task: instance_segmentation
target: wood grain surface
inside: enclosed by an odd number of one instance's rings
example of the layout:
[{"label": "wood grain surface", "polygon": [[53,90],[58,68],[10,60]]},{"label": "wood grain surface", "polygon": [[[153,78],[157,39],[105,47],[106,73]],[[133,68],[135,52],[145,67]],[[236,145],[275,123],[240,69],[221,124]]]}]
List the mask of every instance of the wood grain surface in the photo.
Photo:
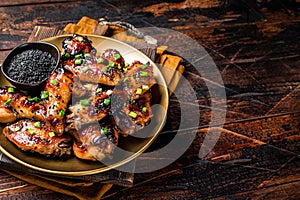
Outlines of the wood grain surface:
[{"label": "wood grain surface", "polygon": [[[50,1],[18,0],[9,2],[0,2],[0,63],[13,47],[27,40],[35,26],[46,26],[61,29],[69,23],[75,23],[84,15],[95,19],[106,17],[112,21],[121,20],[131,23],[138,27],[160,27],[176,30],[190,37],[205,48],[216,64],[221,74],[224,85],[226,92],[226,118],[224,126],[208,129],[212,110],[211,103],[218,100],[211,98],[204,80],[191,63],[185,62],[185,70],[184,77],[189,81],[197,95],[197,100],[187,106],[174,95],[171,96],[167,123],[162,133],[150,149],[155,150],[167,144],[176,134],[189,135],[195,128],[195,140],[180,158],[170,165],[162,169],[149,173],[135,174],[134,187],[126,188],[115,186],[104,195],[103,199],[250,199],[299,199],[300,173],[300,91],[299,87],[300,79],[300,4],[299,0],[205,0],[201,1],[181,0],[122,1],[118,0],[100,1],[78,1],[56,0]],[[29,184],[0,171],[0,199],[72,199],[74,198]],[[180,119],[179,105],[200,110],[200,122],[198,127],[189,129],[177,130]],[[217,143],[209,154],[203,158],[198,158],[199,150],[208,131],[220,131],[221,135]],[[166,44],[171,35],[156,34],[159,44]],[[178,45],[179,51],[188,51],[197,59],[199,55],[194,54],[192,46],[184,48]],[[140,156],[140,162],[147,162],[148,157]],[[177,43],[167,44],[176,47]],[[157,159],[170,159],[166,156]],[[179,86],[178,90],[185,90]],[[186,95],[187,101],[190,95]]]}]

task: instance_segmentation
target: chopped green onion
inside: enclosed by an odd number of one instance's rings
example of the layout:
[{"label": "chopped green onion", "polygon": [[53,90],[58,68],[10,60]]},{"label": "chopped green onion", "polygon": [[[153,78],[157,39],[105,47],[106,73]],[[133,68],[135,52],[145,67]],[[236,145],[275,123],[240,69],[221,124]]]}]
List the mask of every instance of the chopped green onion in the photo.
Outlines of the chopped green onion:
[{"label": "chopped green onion", "polygon": [[34,134],[34,129],[30,128],[29,127],[28,131],[31,135]]},{"label": "chopped green onion", "polygon": [[128,63],[126,63],[125,66],[127,67],[131,64]]},{"label": "chopped green onion", "polygon": [[70,58],[70,54],[69,53],[65,53],[65,55],[63,55],[67,58]]},{"label": "chopped green onion", "polygon": [[104,65],[103,69],[106,73],[107,72],[109,71],[107,67],[105,66]]},{"label": "chopped green onion", "polygon": [[12,101],[12,99],[8,99],[5,103],[7,105],[9,105]]},{"label": "chopped green onion", "polygon": [[98,58],[97,61],[98,64],[100,64],[104,62],[104,59],[102,58]]},{"label": "chopped green onion", "polygon": [[148,73],[145,71],[140,71],[140,76],[144,76],[142,77],[148,76]]},{"label": "chopped green onion", "polygon": [[141,79],[138,77],[136,77],[136,81],[139,81]]},{"label": "chopped green onion", "polygon": [[47,99],[49,95],[50,94],[46,91],[42,91],[41,94],[41,99]]},{"label": "chopped green onion", "polygon": [[102,128],[100,132],[102,134],[106,135],[108,132],[106,128]]},{"label": "chopped green onion", "polygon": [[41,101],[39,102],[38,103],[38,104],[43,105],[45,104],[43,103],[45,102]]},{"label": "chopped green onion", "polygon": [[80,103],[82,106],[86,106],[90,104],[89,103],[88,99],[82,99],[81,101],[80,99]]},{"label": "chopped green onion", "polygon": [[92,56],[88,53],[85,53],[84,55],[85,57],[89,57]]},{"label": "chopped green onion", "polygon": [[147,112],[147,107],[143,107],[142,110],[142,112]]},{"label": "chopped green onion", "polygon": [[137,116],[137,114],[136,113],[131,111],[128,115],[133,118],[135,119]]},{"label": "chopped green onion", "polygon": [[149,91],[149,86],[147,85],[142,85],[142,89],[147,91],[148,89]]},{"label": "chopped green onion", "polygon": [[18,126],[14,128],[13,131],[16,132],[22,129],[20,128],[22,127]]},{"label": "chopped green onion", "polygon": [[31,149],[29,152],[33,154],[34,152],[35,154],[35,151]]},{"label": "chopped green onion", "polygon": [[128,77],[125,77],[123,80],[123,82],[126,82],[128,79]]},{"label": "chopped green onion", "polygon": [[126,107],[127,105],[127,103],[125,101],[123,104],[123,107]]},{"label": "chopped green onion", "polygon": [[54,79],[52,81],[51,79],[51,84],[55,86],[59,85],[58,84],[58,81]]},{"label": "chopped green onion", "polygon": [[118,64],[118,69],[120,69],[121,71],[122,68],[120,64]]},{"label": "chopped green onion", "polygon": [[75,55],[76,60],[77,58],[81,58],[82,56],[82,54],[79,54]]},{"label": "chopped green onion", "polygon": [[62,117],[65,115],[65,111],[64,110],[60,110],[59,112],[59,116]]},{"label": "chopped green onion", "polygon": [[86,67],[83,67],[81,71],[85,73],[90,69],[88,66],[84,66]]},{"label": "chopped green onion", "polygon": [[102,88],[97,88],[96,93],[101,93],[103,91]]},{"label": "chopped green onion", "polygon": [[142,93],[142,89],[141,88],[137,88],[136,93],[136,94],[141,95]]},{"label": "chopped green onion", "polygon": [[123,68],[123,70],[126,74],[127,71],[127,68]]},{"label": "chopped green onion", "polygon": [[114,67],[115,63],[111,61],[109,63],[109,67]]},{"label": "chopped green onion", "polygon": [[14,92],[14,88],[10,87],[8,89],[8,93],[13,93]]},{"label": "chopped green onion", "polygon": [[137,101],[133,100],[130,102],[134,103]]},{"label": "chopped green onion", "polygon": [[110,100],[111,99],[108,98],[104,99],[104,103],[103,101],[104,105],[108,106],[110,104]]},{"label": "chopped green onion", "polygon": [[55,133],[52,131],[53,132],[49,132],[50,139],[51,138],[55,136]]},{"label": "chopped green onion", "polygon": [[38,121],[34,123],[34,126],[38,128],[40,128],[41,124],[41,123],[42,122]]},{"label": "chopped green onion", "polygon": [[120,54],[114,54],[115,61],[116,60],[117,60],[121,58]]},{"label": "chopped green onion", "polygon": [[141,67],[142,69],[146,69],[147,67],[146,63],[145,65],[144,63]]},{"label": "chopped green onion", "polygon": [[27,99],[30,101],[36,101],[37,102],[41,100],[37,97],[28,97]]},{"label": "chopped green onion", "polygon": [[75,61],[75,65],[79,65],[82,64],[82,59],[76,59]]}]

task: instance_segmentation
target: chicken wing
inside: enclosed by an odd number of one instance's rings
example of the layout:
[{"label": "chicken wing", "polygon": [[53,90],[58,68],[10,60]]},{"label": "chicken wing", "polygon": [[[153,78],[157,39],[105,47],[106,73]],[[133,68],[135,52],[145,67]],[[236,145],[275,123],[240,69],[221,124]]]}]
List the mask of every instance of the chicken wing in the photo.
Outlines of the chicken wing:
[{"label": "chicken wing", "polygon": [[71,137],[66,135],[58,136],[55,133],[52,127],[49,122],[43,122],[30,120],[26,119],[27,120],[21,120],[11,125],[7,126],[3,129],[3,133],[5,137],[15,144],[16,146],[25,151],[33,151],[45,155],[49,156],[58,157],[65,155],[71,155],[71,150],[72,146],[71,141]]},{"label": "chicken wing", "polygon": [[2,108],[2,112],[0,112],[0,120],[4,118],[4,121],[0,121],[0,122],[5,123],[5,117],[5,116],[10,115],[11,117],[12,113],[15,113],[16,117],[19,118],[25,118],[39,120],[44,121],[46,118],[46,111],[43,105],[41,105],[41,101],[36,98],[32,98],[25,95],[24,93],[17,91],[17,89],[12,87],[3,87],[5,88],[0,88],[0,105]]},{"label": "chicken wing", "polygon": [[98,124],[89,125],[89,126],[78,132],[78,136],[79,140],[73,143],[73,151],[76,156],[81,159],[89,160],[100,161],[106,157],[110,157],[115,145],[117,145],[118,141],[118,133],[114,122],[112,118],[108,118],[110,119],[103,120]]},{"label": "chicken wing", "polygon": [[65,125],[64,124],[64,119],[67,108],[67,105],[71,98],[72,93],[73,83],[72,74],[68,72],[61,68],[59,68],[53,73],[52,73],[47,82],[44,91],[43,91],[45,95],[44,103],[47,113],[47,119],[54,128],[56,133],[59,135],[63,135]]}]

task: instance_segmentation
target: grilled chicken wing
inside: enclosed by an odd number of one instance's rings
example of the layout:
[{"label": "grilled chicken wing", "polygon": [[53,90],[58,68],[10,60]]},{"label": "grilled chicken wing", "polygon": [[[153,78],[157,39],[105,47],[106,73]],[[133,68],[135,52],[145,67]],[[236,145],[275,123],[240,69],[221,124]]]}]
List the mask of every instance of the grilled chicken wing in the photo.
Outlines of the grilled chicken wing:
[{"label": "grilled chicken wing", "polygon": [[16,88],[8,87],[3,87],[5,88],[0,88],[0,107],[2,108],[0,114],[0,120],[4,118],[4,121],[0,121],[0,122],[5,123],[6,119],[5,118],[5,116],[9,115],[11,116],[13,111],[14,112],[17,118],[25,118],[39,120],[44,121],[46,118],[46,111],[43,105],[42,105],[34,99],[27,96],[23,93],[18,91],[17,90]]},{"label": "grilled chicken wing", "polygon": [[133,133],[139,130],[140,130],[150,122],[152,115],[151,107],[150,105],[151,97],[151,93],[147,92],[142,95],[137,99],[128,99],[128,101],[123,104],[123,108],[119,109],[118,109],[114,112],[114,116],[119,130],[121,134],[125,136]]},{"label": "grilled chicken wing", "polygon": [[53,73],[51,75],[48,80],[44,89],[48,97],[44,100],[44,104],[47,112],[47,119],[54,128],[56,133],[59,135],[63,135],[65,125],[64,124],[64,119],[65,113],[67,109],[67,105],[71,98],[73,83],[72,74],[66,71],[61,68],[59,68]]},{"label": "grilled chicken wing", "polygon": [[118,90],[122,90],[127,91],[127,92],[131,99],[135,99],[138,98],[150,89],[155,83],[156,82],[153,75],[153,70],[152,66],[148,63],[144,64],[138,61],[135,61],[128,69],[127,73],[125,75],[117,86],[116,89]]},{"label": "grilled chicken wing", "polygon": [[78,132],[78,136],[79,140],[73,143],[73,151],[76,156],[81,159],[99,161],[105,158],[105,157],[109,157],[113,150],[115,145],[117,145],[118,141],[118,133],[114,122],[112,118],[101,121],[99,124],[88,125],[89,126]]},{"label": "grilled chicken wing", "polygon": [[82,81],[90,82],[95,83],[99,83],[111,86],[115,86],[119,81],[124,73],[124,69],[117,62],[113,62],[106,59],[100,58],[89,58],[89,60],[85,59],[81,59],[81,61],[77,61],[78,59],[73,60],[69,60],[63,63],[63,67],[71,72],[75,75]]},{"label": "grilled chicken wing", "polygon": [[70,155],[72,146],[71,141],[71,137],[65,135],[61,136],[55,135],[54,131],[51,125],[47,122],[42,122],[29,120],[21,120],[14,124],[7,126],[3,129],[3,134],[12,142],[21,149],[25,151],[33,151],[45,155],[50,156],[59,157],[63,155]]},{"label": "grilled chicken wing", "polygon": [[84,124],[93,123],[98,121],[102,119],[109,114],[111,105],[111,101],[110,97],[112,93],[112,90],[108,90],[104,91],[103,90],[102,88],[97,88],[94,94],[90,97],[86,99],[82,99],[77,103],[73,105],[70,106],[69,109],[72,113],[71,114],[67,116],[68,122],[72,124],[68,127],[71,127],[77,129],[79,129],[83,123]]},{"label": "grilled chicken wing", "polygon": [[63,51],[62,54],[62,58],[67,58],[67,59],[81,53],[92,53],[90,52],[96,53],[96,51],[93,47],[92,45],[92,41],[90,40],[85,36],[83,36],[78,34],[74,34],[74,35],[65,39],[62,44]]}]

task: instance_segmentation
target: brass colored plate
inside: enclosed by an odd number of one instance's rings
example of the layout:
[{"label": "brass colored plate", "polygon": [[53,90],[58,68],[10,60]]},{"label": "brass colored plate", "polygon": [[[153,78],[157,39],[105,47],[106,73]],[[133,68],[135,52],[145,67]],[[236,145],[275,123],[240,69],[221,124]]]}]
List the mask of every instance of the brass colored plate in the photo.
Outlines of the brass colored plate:
[{"label": "brass colored plate", "polygon": [[[149,62],[153,65],[154,75],[157,83],[152,90],[152,98],[151,102],[154,106],[153,113],[154,115],[149,126],[145,127],[141,132],[142,136],[148,135],[144,138],[127,136],[126,138],[120,137],[118,150],[114,152],[112,159],[103,160],[103,163],[99,162],[87,161],[81,160],[73,156],[67,160],[48,158],[35,154],[28,153],[21,150],[3,136],[3,134],[0,135],[0,149],[6,156],[20,164],[35,170],[48,173],[55,174],[73,176],[89,175],[103,172],[122,165],[134,159],[148,148],[158,135],[165,123],[169,101],[168,90],[163,75],[153,61],[136,49],[131,46],[119,41],[107,37],[91,35],[87,35],[96,49],[100,53],[109,48],[118,49],[128,64],[136,60],[138,60],[144,63]],[[62,40],[71,35],[63,35],[45,39],[42,41],[52,43],[61,49]],[[4,78],[2,74],[0,74],[0,86],[10,85]],[[0,126],[0,132],[2,133],[3,126]]]}]

